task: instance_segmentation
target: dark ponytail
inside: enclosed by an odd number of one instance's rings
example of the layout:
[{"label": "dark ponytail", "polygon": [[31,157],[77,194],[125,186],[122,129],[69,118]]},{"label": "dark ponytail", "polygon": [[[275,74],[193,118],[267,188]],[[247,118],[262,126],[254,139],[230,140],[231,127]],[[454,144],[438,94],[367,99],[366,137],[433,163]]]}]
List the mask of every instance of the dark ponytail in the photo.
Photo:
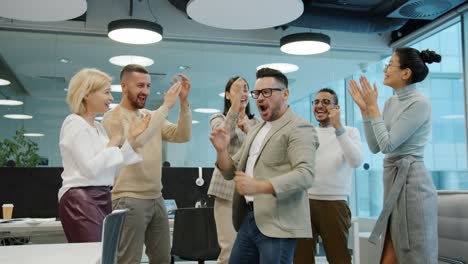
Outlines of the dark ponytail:
[{"label": "dark ponytail", "polygon": [[398,54],[400,62],[400,68],[404,69],[408,68],[411,69],[412,74],[408,83],[409,84],[417,83],[423,81],[426,77],[429,71],[426,63],[441,62],[441,56],[435,52],[427,49],[420,52],[416,49],[407,47],[402,48],[398,48],[394,51]]}]

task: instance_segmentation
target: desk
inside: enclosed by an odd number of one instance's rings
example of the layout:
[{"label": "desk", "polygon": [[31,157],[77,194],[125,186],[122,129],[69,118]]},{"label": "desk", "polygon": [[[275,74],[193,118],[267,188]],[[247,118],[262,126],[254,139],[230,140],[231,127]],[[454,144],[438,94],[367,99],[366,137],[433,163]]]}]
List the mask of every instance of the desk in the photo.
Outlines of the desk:
[{"label": "desk", "polygon": [[23,221],[17,221],[19,222],[1,223],[0,226],[0,238],[31,236],[39,236],[43,235],[45,236],[56,235],[58,234],[63,235],[64,232],[60,221],[43,222],[32,224],[27,223]]},{"label": "desk", "polygon": [[0,263],[5,264],[38,264],[36,263],[59,264],[93,264],[100,263],[100,260],[102,245],[99,241],[95,243],[81,243],[59,244],[26,245],[16,246],[10,246],[0,247]]}]

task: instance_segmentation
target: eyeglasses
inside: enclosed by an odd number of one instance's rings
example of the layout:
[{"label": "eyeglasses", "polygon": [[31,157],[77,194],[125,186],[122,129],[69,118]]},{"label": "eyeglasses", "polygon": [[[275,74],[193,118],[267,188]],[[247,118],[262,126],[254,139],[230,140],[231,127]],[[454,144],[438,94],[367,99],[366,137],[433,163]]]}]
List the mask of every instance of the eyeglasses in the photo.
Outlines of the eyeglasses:
[{"label": "eyeglasses", "polygon": [[317,104],[322,103],[322,105],[328,106],[328,105],[332,104],[332,101],[328,99],[315,99],[313,102],[314,105],[319,105]]},{"label": "eyeglasses", "polygon": [[287,88],[265,88],[261,90],[254,90],[250,91],[251,94],[254,99],[258,99],[259,95],[262,94],[264,98],[272,97],[271,96],[273,91],[282,91],[286,89]]},{"label": "eyeglasses", "polygon": [[386,70],[390,67],[398,67],[399,69],[400,65],[395,65],[388,63],[390,64],[385,64],[384,67],[385,71]]}]

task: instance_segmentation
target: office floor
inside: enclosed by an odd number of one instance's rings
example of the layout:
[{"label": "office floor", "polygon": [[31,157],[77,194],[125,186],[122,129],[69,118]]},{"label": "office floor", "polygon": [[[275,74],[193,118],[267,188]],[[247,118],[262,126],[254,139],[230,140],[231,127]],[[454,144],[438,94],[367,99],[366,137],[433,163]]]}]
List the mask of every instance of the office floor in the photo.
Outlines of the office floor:
[{"label": "office floor", "polygon": [[[317,257],[315,263],[318,264],[328,264],[325,257]],[[174,263],[189,264],[198,264],[198,262],[194,261],[177,261]],[[216,264],[216,261],[205,261],[205,264]]]}]

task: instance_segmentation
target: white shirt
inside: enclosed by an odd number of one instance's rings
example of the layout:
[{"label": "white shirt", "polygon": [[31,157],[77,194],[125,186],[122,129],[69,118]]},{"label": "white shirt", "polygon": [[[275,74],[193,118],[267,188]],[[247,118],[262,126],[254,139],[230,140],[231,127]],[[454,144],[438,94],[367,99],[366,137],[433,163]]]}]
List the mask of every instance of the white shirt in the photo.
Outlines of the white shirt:
[{"label": "white shirt", "polygon": [[363,161],[363,157],[360,137],[359,132],[356,128],[345,126],[345,132],[337,136],[334,127],[316,127],[319,140],[319,147],[316,152],[315,173],[315,179],[313,185],[308,191],[310,199],[319,200],[347,200],[351,192],[351,187],[353,168],[360,166]]},{"label": "white shirt", "polygon": [[[267,134],[270,130],[272,126],[272,122],[266,122],[265,124],[260,130],[255,137],[255,138],[250,146],[248,159],[246,165],[245,174],[253,178],[254,168],[260,152],[260,148]],[[245,195],[246,202],[250,202],[254,200],[254,197],[249,195]]]},{"label": "white shirt", "polygon": [[60,149],[64,170],[61,175],[63,180],[58,196],[59,200],[67,190],[74,187],[89,186],[112,186],[118,171],[125,165],[136,163],[142,161],[142,156],[134,152],[127,140],[121,148],[115,147],[106,147],[109,141],[109,139],[104,128],[99,122],[95,122],[95,128],[88,124],[85,119],[78,115],[74,114],[70,114],[63,122],[60,135]]}]

